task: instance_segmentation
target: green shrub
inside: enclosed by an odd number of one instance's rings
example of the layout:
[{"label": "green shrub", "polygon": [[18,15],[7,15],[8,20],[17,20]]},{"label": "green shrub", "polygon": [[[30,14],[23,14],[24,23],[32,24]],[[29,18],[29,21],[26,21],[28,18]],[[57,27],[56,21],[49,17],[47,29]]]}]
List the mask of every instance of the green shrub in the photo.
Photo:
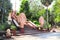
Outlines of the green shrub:
[{"label": "green shrub", "polygon": [[11,24],[11,29],[14,30],[16,30],[16,26],[12,25]]},{"label": "green shrub", "polygon": [[5,30],[8,26],[8,24],[6,23],[2,23],[4,24],[0,24],[0,30]]}]

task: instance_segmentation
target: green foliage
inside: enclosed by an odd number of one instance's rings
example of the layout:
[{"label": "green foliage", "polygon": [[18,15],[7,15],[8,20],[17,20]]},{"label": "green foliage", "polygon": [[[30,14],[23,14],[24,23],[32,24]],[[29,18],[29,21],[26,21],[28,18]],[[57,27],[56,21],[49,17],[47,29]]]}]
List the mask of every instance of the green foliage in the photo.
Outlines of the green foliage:
[{"label": "green foliage", "polygon": [[[25,12],[26,15],[28,20],[30,20],[36,24],[38,27],[40,25],[38,19],[39,21],[39,17],[42,15],[43,16],[45,12],[45,9],[42,7],[37,5],[35,1],[34,3],[34,7],[32,4],[32,6],[28,5],[31,4],[26,0],[22,0],[21,7],[20,5],[21,9],[20,7],[20,12]],[[32,9],[29,8],[32,7]]]},{"label": "green foliage", "polygon": [[6,22],[7,20],[8,14],[10,11],[12,6],[10,2],[10,0],[0,0],[0,30],[4,30],[8,27],[8,23]]},{"label": "green foliage", "polygon": [[26,15],[28,19],[29,11],[29,4],[27,0],[22,0],[20,11],[21,12],[19,13],[24,12]]},{"label": "green foliage", "polygon": [[45,21],[44,24],[44,26],[42,27],[46,28],[50,28],[51,26],[51,24],[50,24]]},{"label": "green foliage", "polygon": [[3,30],[4,30],[5,26],[6,25],[0,25],[0,31]]},{"label": "green foliage", "polygon": [[3,22],[6,22],[8,14],[11,9],[12,5],[11,6],[10,0],[0,0],[0,18],[1,16],[0,21],[1,25]]},{"label": "green foliage", "polygon": [[[28,20],[30,20],[36,24],[37,26],[40,25],[38,21],[39,17],[42,16],[43,16],[46,21],[47,21],[47,13],[46,9],[45,9],[40,5],[37,4],[40,3],[36,0],[36,2],[34,1],[30,1],[30,2],[26,0],[22,0],[20,11],[21,12],[25,12],[26,15]],[[49,22],[48,24],[47,22],[45,25],[47,24],[49,26],[52,26],[49,24],[50,22],[55,22],[58,23],[60,22],[60,7],[59,9],[60,5],[60,0],[56,0],[56,3],[53,7],[54,10],[50,12],[49,8],[48,11],[48,22]],[[49,1],[51,0],[48,1],[51,2],[53,0]],[[47,27],[47,26],[46,26],[46,27]]]},{"label": "green foliage", "polygon": [[[20,6],[21,8],[20,8],[20,12],[25,12],[26,15],[28,20],[38,20],[39,17],[42,15],[43,15],[44,12],[45,11],[44,8],[42,9],[42,7],[40,8],[40,6],[39,7],[37,7],[36,3],[34,3],[34,6],[33,9],[30,9],[31,6],[29,5],[30,4],[27,0],[22,0],[21,6]],[[33,5],[32,5],[33,6]],[[41,9],[41,10],[40,10]]]},{"label": "green foliage", "polygon": [[57,0],[56,4],[54,6],[54,12],[53,12],[55,16],[55,19],[54,20],[56,23],[60,22],[60,4],[59,0]]},{"label": "green foliage", "polygon": [[45,9],[41,9],[38,13],[37,15],[41,16],[42,15],[43,17],[46,11]]},{"label": "green foliage", "polygon": [[60,14],[58,14],[55,19],[54,21],[57,23],[60,22]]},{"label": "green foliage", "polygon": [[35,23],[37,26],[38,28],[40,25],[38,21],[36,20],[32,20],[34,24]]},{"label": "green foliage", "polygon": [[16,30],[16,26],[12,25],[11,24],[11,29],[14,30]]},{"label": "green foliage", "polygon": [[3,30],[5,30],[8,26],[9,28],[7,21],[6,23],[0,24],[0,31]]}]

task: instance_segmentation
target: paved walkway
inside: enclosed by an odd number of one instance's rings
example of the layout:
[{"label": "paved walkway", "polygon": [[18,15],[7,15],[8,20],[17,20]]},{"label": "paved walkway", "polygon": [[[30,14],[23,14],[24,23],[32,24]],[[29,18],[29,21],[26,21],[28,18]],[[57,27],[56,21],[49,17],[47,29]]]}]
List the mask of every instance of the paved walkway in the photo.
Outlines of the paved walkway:
[{"label": "paved walkway", "polygon": [[60,40],[60,33],[40,33],[42,34],[38,34],[30,35],[26,35],[16,36],[12,36],[13,39],[14,37],[14,40]]},{"label": "paved walkway", "polygon": [[33,29],[28,28],[24,30],[26,31],[25,32],[24,35],[22,35],[18,34],[21,36],[12,36],[13,39],[6,39],[9,40],[60,40],[60,33],[58,32],[41,32]]}]

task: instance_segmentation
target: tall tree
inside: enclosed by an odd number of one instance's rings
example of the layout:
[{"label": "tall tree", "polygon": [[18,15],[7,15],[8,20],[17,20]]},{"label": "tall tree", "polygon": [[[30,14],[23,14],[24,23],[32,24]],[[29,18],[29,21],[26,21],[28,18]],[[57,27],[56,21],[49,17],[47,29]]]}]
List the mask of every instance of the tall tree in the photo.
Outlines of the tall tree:
[{"label": "tall tree", "polygon": [[10,0],[0,0],[0,18],[1,16],[0,20],[0,24],[4,24],[2,23],[5,22],[7,19],[8,12],[11,10],[11,6],[12,6],[10,2]]}]

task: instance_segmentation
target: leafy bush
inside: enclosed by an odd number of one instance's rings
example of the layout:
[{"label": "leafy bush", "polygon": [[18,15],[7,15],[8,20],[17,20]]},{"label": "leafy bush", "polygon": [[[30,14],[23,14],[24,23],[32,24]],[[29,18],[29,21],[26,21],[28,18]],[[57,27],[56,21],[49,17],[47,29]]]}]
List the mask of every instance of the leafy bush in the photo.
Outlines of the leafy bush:
[{"label": "leafy bush", "polygon": [[54,21],[56,22],[54,23],[59,23],[60,21],[60,1],[59,3],[60,0],[57,0],[55,5],[54,6],[54,12],[53,12],[55,16]]},{"label": "leafy bush", "polygon": [[0,31],[3,30],[5,30],[9,28],[15,30],[16,30],[16,26],[14,24],[10,25],[7,23],[2,23],[4,24],[0,24]]},{"label": "leafy bush", "polygon": [[0,30],[4,30],[8,27],[9,27],[8,23],[2,23],[4,24],[0,24]]},{"label": "leafy bush", "polygon": [[34,22],[37,26],[38,28],[40,26],[39,22],[35,20],[33,20],[33,24]]},{"label": "leafy bush", "polygon": [[16,26],[12,25],[11,24],[11,29],[14,30],[16,30]]}]

